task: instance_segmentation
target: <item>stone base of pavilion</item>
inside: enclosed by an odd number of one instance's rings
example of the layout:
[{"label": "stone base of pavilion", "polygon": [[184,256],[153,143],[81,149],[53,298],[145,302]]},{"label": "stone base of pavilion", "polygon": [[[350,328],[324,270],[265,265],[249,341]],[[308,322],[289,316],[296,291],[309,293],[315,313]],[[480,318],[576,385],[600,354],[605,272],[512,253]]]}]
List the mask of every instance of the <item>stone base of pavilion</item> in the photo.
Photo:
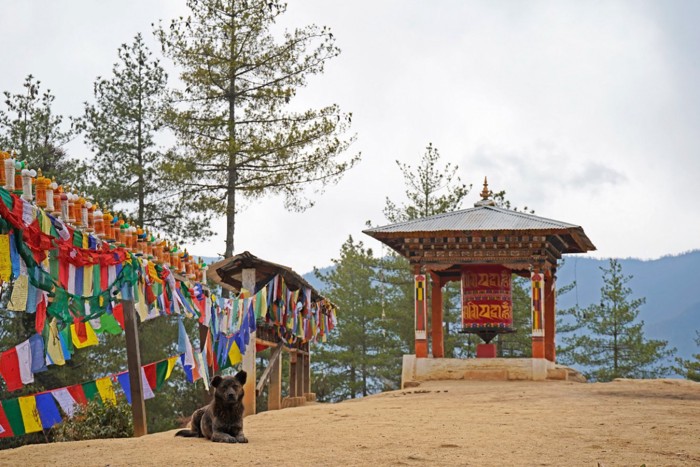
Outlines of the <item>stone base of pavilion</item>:
[{"label": "stone base of pavilion", "polygon": [[403,362],[401,388],[416,386],[423,381],[446,380],[468,380],[491,381],[525,380],[538,381],[552,380],[586,382],[585,378],[575,370],[568,367],[556,364],[546,359],[520,358],[479,358],[465,359],[443,358],[418,358],[414,355],[403,355]]}]

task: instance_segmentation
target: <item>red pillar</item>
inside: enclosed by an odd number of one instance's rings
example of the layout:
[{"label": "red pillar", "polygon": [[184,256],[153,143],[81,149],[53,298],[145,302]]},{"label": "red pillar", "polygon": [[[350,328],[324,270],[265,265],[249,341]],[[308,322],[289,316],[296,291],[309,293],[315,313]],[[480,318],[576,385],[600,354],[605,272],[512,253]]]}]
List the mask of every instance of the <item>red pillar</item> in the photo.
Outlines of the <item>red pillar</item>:
[{"label": "red pillar", "polygon": [[426,279],[425,275],[420,274],[420,265],[414,265],[415,303],[415,354],[417,358],[427,358],[428,354],[427,331],[427,296]]},{"label": "red pillar", "polygon": [[556,289],[554,275],[556,270],[554,268],[551,273],[548,272],[545,276],[545,282],[544,286],[545,290],[544,319],[544,325],[545,335],[544,339],[545,351],[545,358],[554,363],[556,358],[555,333],[555,328],[556,324],[555,319]]},{"label": "red pillar", "polygon": [[532,358],[545,358],[545,348],[544,337],[545,333],[544,322],[544,274],[539,271],[535,271],[531,273],[531,292],[532,328]]},{"label": "red pillar", "polygon": [[434,358],[443,358],[444,354],[443,317],[442,286],[440,277],[433,272],[430,273],[431,281],[431,297],[432,339],[432,353]]}]

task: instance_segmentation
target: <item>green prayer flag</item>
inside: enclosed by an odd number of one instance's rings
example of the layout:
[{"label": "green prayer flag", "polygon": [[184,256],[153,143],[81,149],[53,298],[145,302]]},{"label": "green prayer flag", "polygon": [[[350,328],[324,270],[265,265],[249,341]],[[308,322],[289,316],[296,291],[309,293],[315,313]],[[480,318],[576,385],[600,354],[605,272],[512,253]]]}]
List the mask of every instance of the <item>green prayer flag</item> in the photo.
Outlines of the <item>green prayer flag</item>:
[{"label": "green prayer flag", "polygon": [[122,333],[122,329],[115,317],[111,314],[104,314],[100,316],[100,327],[99,332],[105,332],[114,335],[118,335]]},{"label": "green prayer flag", "polygon": [[[67,351],[69,355],[73,355],[74,351],[74,347],[72,339],[72,335],[70,330],[70,326],[67,324],[59,332],[61,335],[62,341],[65,345]],[[72,323],[72,320],[71,320],[66,323]]]},{"label": "green prayer flag", "polygon": [[102,403],[101,397],[99,397],[99,393],[97,387],[96,381],[89,381],[91,382],[82,383],[82,387],[87,400],[96,400]]},{"label": "green prayer flag", "polygon": [[53,280],[57,283],[59,282],[59,268],[58,253],[58,249],[49,249],[49,263],[50,273]]},{"label": "green prayer flag", "polygon": [[2,405],[9,423],[15,436],[25,435],[25,429],[20,407],[19,402],[17,398],[13,399],[3,400]]},{"label": "green prayer flag", "polygon": [[73,245],[82,248],[83,244],[83,234],[77,229],[76,228],[73,232]]},{"label": "green prayer flag", "polygon": [[7,208],[11,210],[13,206],[12,196],[11,196],[10,192],[5,189],[1,187],[0,188],[0,197],[7,207]]},{"label": "green prayer flag", "polygon": [[93,296],[98,296],[101,292],[100,288],[101,278],[101,267],[99,263],[93,265]]},{"label": "green prayer flag", "polygon": [[168,365],[168,361],[164,360],[156,364],[156,391],[160,390],[162,386],[165,381],[165,377],[167,373]]}]

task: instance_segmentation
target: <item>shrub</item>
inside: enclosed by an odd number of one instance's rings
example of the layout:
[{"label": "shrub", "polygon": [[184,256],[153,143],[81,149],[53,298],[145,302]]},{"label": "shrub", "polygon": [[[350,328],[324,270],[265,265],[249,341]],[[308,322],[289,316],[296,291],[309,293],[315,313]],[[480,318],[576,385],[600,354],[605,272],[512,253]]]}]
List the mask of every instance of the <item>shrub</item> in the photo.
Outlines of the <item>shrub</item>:
[{"label": "shrub", "polygon": [[133,424],[131,408],[123,396],[118,396],[116,404],[94,400],[90,401],[84,406],[79,406],[73,417],[67,418],[54,428],[54,441],[74,441],[90,439],[113,438],[123,438],[133,436]]}]

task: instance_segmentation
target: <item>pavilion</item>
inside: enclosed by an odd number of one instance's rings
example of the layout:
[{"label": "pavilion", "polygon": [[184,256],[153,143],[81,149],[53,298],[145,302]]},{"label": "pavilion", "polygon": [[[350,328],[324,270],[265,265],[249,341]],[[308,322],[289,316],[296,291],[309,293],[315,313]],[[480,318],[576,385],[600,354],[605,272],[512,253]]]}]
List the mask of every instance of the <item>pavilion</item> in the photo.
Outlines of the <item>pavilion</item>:
[{"label": "pavilion", "polygon": [[[420,377],[406,370],[407,361],[429,372],[429,367],[445,368],[445,362],[439,363],[433,360],[444,358],[443,326],[434,324],[430,330],[432,345],[430,356],[428,346],[426,276],[431,278],[431,323],[443,323],[442,287],[452,281],[462,281],[462,318],[464,331],[478,333],[487,343],[477,347],[477,357],[495,357],[495,347],[488,343],[497,333],[512,331],[512,314],[505,299],[510,300],[510,273],[530,278],[532,286],[532,359],[519,365],[532,369],[525,373],[499,368],[499,372],[507,378],[544,379],[548,370],[552,370],[556,361],[555,340],[555,306],[556,288],[555,284],[557,265],[563,254],[584,253],[596,249],[581,227],[575,225],[497,206],[491,195],[485,178],[481,199],[471,208],[369,229],[363,232],[384,243],[408,260],[413,270],[416,290],[415,299],[415,362],[404,357],[404,377]],[[484,277],[486,288],[479,289],[476,278]],[[486,362],[478,362],[479,368],[485,368]],[[499,288],[503,277],[503,289]]]}]

